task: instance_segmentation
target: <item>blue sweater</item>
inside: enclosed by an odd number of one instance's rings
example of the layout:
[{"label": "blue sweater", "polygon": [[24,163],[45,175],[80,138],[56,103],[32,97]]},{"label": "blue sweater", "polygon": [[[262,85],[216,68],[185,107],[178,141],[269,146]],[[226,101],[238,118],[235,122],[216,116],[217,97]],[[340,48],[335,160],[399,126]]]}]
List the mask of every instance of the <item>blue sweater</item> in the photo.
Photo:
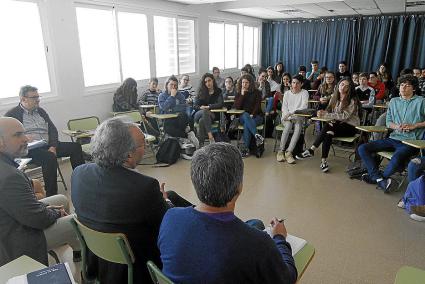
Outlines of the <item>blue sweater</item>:
[{"label": "blue sweater", "polygon": [[160,110],[161,113],[164,114],[169,113],[184,112],[186,108],[186,101],[184,96],[181,92],[177,92],[177,95],[174,97],[170,95],[166,90],[159,95],[158,99],[158,103]]},{"label": "blue sweater", "polygon": [[295,283],[297,279],[297,273],[290,246],[283,236],[278,235],[271,239],[267,233],[250,227],[235,216],[229,220],[221,220],[200,212],[191,207],[185,208],[173,208],[167,211],[161,224],[158,243],[163,264],[163,273],[175,283],[275,283]]}]

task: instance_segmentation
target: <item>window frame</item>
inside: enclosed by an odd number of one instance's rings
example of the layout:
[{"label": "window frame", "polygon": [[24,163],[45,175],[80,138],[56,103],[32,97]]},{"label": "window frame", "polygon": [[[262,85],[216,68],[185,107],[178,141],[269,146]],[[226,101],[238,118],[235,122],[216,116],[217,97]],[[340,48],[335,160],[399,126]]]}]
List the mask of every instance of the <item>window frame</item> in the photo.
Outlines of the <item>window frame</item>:
[{"label": "window frame", "polygon": [[[33,3],[37,5],[38,12],[38,16],[40,20],[40,26],[41,30],[44,49],[44,54],[46,62],[47,68],[47,74],[50,86],[50,91],[41,93],[40,94],[43,98],[43,102],[50,102],[59,101],[60,97],[58,96],[56,80],[56,72],[54,62],[54,48],[51,39],[49,27],[48,22],[48,15],[45,1],[41,0],[13,0],[19,2],[24,2]],[[16,90],[16,96],[3,98],[0,98],[1,109],[7,108],[13,105],[15,105],[20,102],[19,95],[19,90]]]}]

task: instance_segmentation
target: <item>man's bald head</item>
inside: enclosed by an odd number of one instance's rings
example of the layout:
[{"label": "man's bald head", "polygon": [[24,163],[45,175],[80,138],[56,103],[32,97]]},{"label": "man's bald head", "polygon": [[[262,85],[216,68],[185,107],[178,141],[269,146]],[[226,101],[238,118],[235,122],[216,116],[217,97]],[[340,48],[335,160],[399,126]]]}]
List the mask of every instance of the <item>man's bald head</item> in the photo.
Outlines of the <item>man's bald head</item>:
[{"label": "man's bald head", "polygon": [[28,155],[28,149],[27,147],[28,139],[25,134],[25,130],[21,122],[20,122],[14,118],[6,117],[0,117],[0,152],[12,158],[22,157]]}]

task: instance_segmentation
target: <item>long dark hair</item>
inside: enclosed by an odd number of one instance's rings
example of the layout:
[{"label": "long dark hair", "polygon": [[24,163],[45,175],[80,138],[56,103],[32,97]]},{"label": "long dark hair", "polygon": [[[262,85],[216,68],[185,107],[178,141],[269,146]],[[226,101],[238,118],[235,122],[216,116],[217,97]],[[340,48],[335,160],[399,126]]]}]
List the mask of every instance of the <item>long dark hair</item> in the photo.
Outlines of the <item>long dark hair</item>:
[{"label": "long dark hair", "polygon": [[201,77],[198,90],[198,97],[204,99],[208,98],[209,94],[208,88],[205,85],[205,79],[208,78],[212,79],[213,80],[213,84],[214,94],[219,94],[221,93],[221,89],[219,88],[218,87],[213,75],[210,73],[206,73]]},{"label": "long dark hair", "polygon": [[[327,108],[327,111],[332,112],[335,107],[340,100],[341,104],[341,110],[343,110],[349,106],[351,102],[351,100],[354,100],[357,110],[358,111],[360,111],[359,106],[360,103],[357,96],[355,92],[355,88],[351,78],[347,77],[343,77],[337,84],[334,92],[332,96],[331,97],[329,104]],[[349,82],[349,86],[348,95],[341,102],[341,95],[339,89],[339,85],[344,81],[345,81]]]},{"label": "long dark hair", "polygon": [[245,74],[240,77],[237,82],[237,93],[240,94],[241,94],[242,82],[243,79],[245,79],[249,81],[249,88],[248,92],[250,93],[254,92],[255,88],[255,84],[254,79],[251,74]]},{"label": "long dark hair", "polygon": [[[289,77],[289,81],[291,84],[292,78],[292,77],[290,73],[286,72],[285,71],[282,75],[280,83],[280,90],[282,95],[283,95],[285,91],[285,87],[282,81],[283,81],[283,77]],[[290,85],[289,88],[290,90]]]}]

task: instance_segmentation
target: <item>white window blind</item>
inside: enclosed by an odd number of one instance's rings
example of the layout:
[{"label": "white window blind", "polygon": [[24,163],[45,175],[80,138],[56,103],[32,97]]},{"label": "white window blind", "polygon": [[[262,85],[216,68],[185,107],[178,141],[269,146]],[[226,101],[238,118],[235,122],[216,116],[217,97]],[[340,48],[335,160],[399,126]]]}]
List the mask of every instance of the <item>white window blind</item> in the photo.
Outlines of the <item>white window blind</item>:
[{"label": "white window blind", "polygon": [[209,68],[211,71],[213,67],[217,67],[224,70],[224,58],[225,52],[224,43],[225,45],[224,38],[224,23],[218,23],[210,22],[209,25]]},{"label": "white window blind", "polygon": [[178,47],[179,69],[180,74],[190,73],[194,73],[196,68],[195,63],[195,29],[194,30],[195,25],[194,20],[182,19],[178,19]]},{"label": "white window blind", "polygon": [[171,18],[159,16],[154,16],[155,45],[156,63],[156,72],[158,77],[168,76],[172,74],[178,74],[177,64],[177,50],[176,27],[176,22],[174,18]]},{"label": "white window blind", "polygon": [[237,25],[227,24],[225,24],[225,37],[224,41],[225,47],[225,59],[224,68],[226,69],[233,68],[237,68],[237,64],[238,56],[237,58],[238,50],[238,40]]},{"label": "white window blind", "polygon": [[2,43],[0,46],[0,74],[2,90],[0,93],[0,98],[17,97],[21,86],[29,84],[37,87],[40,93],[50,92],[51,90],[46,54],[47,48],[44,43],[38,6],[36,3],[16,1],[4,0],[1,1],[0,36]]},{"label": "white window blind", "polygon": [[253,64],[253,27],[245,26],[244,25],[243,34],[243,65],[248,64]]}]

